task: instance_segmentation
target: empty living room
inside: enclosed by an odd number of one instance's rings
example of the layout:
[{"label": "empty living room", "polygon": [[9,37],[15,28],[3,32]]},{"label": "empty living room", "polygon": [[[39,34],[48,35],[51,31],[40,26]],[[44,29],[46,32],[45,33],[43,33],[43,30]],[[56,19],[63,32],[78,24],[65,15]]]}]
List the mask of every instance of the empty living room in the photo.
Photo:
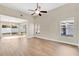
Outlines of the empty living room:
[{"label": "empty living room", "polygon": [[79,56],[79,30],[78,32],[79,28],[79,3],[0,3],[0,56]]}]

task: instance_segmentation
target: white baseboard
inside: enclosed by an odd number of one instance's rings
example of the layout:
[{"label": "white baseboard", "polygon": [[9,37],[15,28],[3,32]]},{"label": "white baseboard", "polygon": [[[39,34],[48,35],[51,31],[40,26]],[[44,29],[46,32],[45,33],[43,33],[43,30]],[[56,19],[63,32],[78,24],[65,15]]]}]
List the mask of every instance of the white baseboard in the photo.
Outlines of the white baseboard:
[{"label": "white baseboard", "polygon": [[79,44],[77,44],[69,42],[62,41],[55,39],[57,40],[49,38],[40,36],[35,36],[35,37],[44,39],[53,41],[57,42],[64,43],[72,45],[79,46]]}]

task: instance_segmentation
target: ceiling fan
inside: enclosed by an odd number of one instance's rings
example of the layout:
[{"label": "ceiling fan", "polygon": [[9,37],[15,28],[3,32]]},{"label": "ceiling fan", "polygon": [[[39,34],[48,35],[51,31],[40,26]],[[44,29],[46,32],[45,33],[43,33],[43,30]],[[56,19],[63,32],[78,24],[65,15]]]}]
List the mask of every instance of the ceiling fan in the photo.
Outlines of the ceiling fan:
[{"label": "ceiling fan", "polygon": [[37,2],[37,6],[36,9],[32,10],[29,9],[29,11],[33,11],[34,12],[30,15],[35,15],[36,14],[40,16],[42,16],[41,12],[42,13],[47,13],[47,11],[42,11],[40,6],[39,6]]}]

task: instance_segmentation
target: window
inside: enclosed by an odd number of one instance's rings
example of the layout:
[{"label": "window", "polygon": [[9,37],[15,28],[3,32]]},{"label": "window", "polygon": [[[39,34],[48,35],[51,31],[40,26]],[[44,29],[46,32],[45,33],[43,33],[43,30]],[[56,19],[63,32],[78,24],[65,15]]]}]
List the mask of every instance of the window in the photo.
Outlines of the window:
[{"label": "window", "polygon": [[61,36],[74,36],[74,20],[70,20],[66,21],[62,21],[61,24]]}]

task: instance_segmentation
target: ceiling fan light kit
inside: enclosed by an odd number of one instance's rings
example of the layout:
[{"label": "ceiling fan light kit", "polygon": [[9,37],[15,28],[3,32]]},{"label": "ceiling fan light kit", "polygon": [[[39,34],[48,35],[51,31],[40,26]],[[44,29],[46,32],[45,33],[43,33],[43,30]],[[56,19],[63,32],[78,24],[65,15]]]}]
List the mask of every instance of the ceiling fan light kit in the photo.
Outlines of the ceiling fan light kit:
[{"label": "ceiling fan light kit", "polygon": [[38,14],[41,12],[38,10],[36,10],[35,13]]}]

